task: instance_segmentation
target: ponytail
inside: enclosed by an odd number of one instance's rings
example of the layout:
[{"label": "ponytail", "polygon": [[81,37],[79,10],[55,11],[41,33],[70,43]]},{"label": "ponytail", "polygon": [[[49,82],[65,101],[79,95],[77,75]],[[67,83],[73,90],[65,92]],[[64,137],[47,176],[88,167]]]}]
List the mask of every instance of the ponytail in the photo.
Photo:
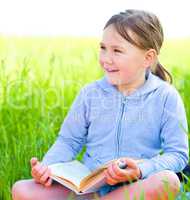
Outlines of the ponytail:
[{"label": "ponytail", "polygon": [[156,65],[155,69],[153,70],[152,71],[153,75],[154,74],[163,80],[169,82],[171,85],[173,81],[171,74],[158,62]]}]

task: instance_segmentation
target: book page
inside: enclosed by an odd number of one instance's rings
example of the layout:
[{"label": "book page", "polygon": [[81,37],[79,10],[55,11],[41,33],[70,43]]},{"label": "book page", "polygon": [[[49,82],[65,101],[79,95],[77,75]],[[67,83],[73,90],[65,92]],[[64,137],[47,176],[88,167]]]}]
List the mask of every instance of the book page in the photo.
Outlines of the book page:
[{"label": "book page", "polygon": [[102,173],[100,173],[98,174],[90,179],[91,180],[86,180],[86,183],[85,180],[81,186],[81,189],[84,194],[87,193],[91,192],[95,192],[99,190],[99,188],[106,184],[106,178],[104,174]]},{"label": "book page", "polygon": [[83,192],[84,191],[80,191],[76,188],[77,187],[68,182],[63,179],[59,178],[60,177],[53,176],[52,179],[56,181],[62,185],[73,191],[78,195],[88,194],[89,193],[95,192],[99,189],[95,187],[97,186],[92,186],[92,188],[90,188]]},{"label": "book page", "polygon": [[77,193],[81,194],[78,190],[76,186],[72,184],[70,183],[72,182],[67,182],[66,180],[55,176],[51,176],[51,178],[59,183],[64,186],[73,191],[77,194],[79,194]]},{"label": "book page", "polygon": [[81,180],[90,174],[91,174],[91,171],[82,163],[77,160],[75,160],[71,161],[62,163],[58,163],[54,164],[48,166],[51,170],[52,175],[58,176],[68,180],[74,184],[78,187],[80,186],[80,184]]}]

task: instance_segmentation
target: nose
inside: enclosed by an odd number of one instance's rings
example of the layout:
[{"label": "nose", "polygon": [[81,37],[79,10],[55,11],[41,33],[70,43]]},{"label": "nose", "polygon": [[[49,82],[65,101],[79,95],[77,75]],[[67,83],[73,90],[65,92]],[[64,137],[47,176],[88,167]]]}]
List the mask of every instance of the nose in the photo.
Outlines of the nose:
[{"label": "nose", "polygon": [[103,53],[105,54],[101,56],[102,63],[103,62],[107,64],[112,64],[113,63],[112,56],[107,52],[105,53]]}]

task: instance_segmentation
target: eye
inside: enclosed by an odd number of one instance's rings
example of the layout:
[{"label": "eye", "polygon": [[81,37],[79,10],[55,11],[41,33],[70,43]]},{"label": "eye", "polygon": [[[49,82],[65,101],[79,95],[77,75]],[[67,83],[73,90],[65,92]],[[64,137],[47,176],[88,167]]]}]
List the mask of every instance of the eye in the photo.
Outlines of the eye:
[{"label": "eye", "polygon": [[105,50],[106,48],[104,46],[100,46],[100,49]]},{"label": "eye", "polygon": [[122,53],[122,51],[118,49],[114,49],[114,52],[118,53]]}]

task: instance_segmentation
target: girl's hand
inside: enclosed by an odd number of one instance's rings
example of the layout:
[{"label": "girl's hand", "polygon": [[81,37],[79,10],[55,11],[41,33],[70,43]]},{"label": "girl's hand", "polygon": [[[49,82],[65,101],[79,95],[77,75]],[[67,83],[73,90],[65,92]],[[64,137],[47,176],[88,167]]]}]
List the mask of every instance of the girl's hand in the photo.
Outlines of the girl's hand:
[{"label": "girl's hand", "polygon": [[34,179],[36,183],[39,183],[47,187],[52,185],[52,179],[49,177],[51,172],[50,173],[50,169],[48,169],[48,167],[43,165],[39,162],[37,158],[33,157],[33,159],[32,157],[30,161],[31,167],[31,174]]},{"label": "girl's hand", "polygon": [[127,164],[127,168],[123,169],[120,169],[118,165],[118,161],[114,162],[112,162],[104,172],[104,173],[106,177],[106,183],[110,185],[114,185],[121,182],[125,182],[127,181],[131,182],[131,181],[139,179],[141,177],[141,173],[140,170],[137,165],[135,160],[130,158],[122,158],[122,161],[126,163]]}]

